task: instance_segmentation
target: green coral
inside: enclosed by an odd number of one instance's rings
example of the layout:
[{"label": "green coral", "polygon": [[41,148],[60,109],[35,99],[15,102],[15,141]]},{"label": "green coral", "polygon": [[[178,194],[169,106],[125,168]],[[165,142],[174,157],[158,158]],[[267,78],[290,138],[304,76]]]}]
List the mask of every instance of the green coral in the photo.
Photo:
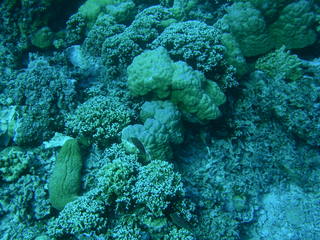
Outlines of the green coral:
[{"label": "green coral", "polygon": [[31,159],[30,154],[29,154],[22,149],[18,147],[8,147],[6,148],[0,152],[0,174],[1,172],[0,178],[4,181],[8,182],[12,182],[18,179],[27,168],[29,164]]},{"label": "green coral", "polygon": [[150,51],[146,51],[134,58],[132,64],[128,66],[127,70],[128,74],[128,87],[132,94],[137,96],[138,95],[142,96],[151,93],[155,96],[162,99],[168,97],[170,93],[169,89],[171,84],[171,80],[174,70],[174,63],[170,58],[166,50],[162,47],[159,47],[154,50]]},{"label": "green coral", "polygon": [[226,52],[226,61],[234,67],[236,68],[236,73],[241,76],[248,72],[248,66],[240,48],[239,44],[233,36],[232,34],[226,32],[222,34],[221,39],[222,44],[223,44],[226,49],[225,54]]},{"label": "green coral", "polygon": [[116,139],[120,134],[121,130],[130,123],[133,113],[131,109],[119,98],[114,96],[96,96],[89,99],[83,103],[78,106],[74,113],[68,115],[66,122],[66,127],[74,134],[78,136],[83,136],[88,138],[93,142],[98,143],[102,145],[108,144],[112,140]]},{"label": "green coral", "polygon": [[292,3],[283,8],[278,19],[270,26],[270,31],[276,48],[285,45],[289,49],[303,48],[312,44],[316,41],[316,33],[313,28],[315,21],[315,15],[312,9],[312,5],[310,1],[300,0],[300,1]]},{"label": "green coral", "polygon": [[168,233],[170,234],[165,235],[164,240],[195,240],[195,239],[191,233],[188,230],[184,229],[180,229],[174,228]]},{"label": "green coral", "polygon": [[[178,219],[182,218],[189,222],[192,216],[190,203],[184,200],[184,191],[180,174],[174,171],[173,164],[163,161],[156,160],[146,165],[139,164],[137,156],[130,154],[126,154],[122,148],[118,146],[119,148],[107,149],[103,155],[103,160],[106,161],[105,165],[99,169],[95,176],[96,183],[94,187],[82,196],[73,201],[68,203],[60,213],[58,217],[52,218],[49,222],[48,234],[52,237],[56,237],[60,238],[67,237],[89,236],[93,238],[95,236],[104,237],[107,239],[142,239],[145,237],[150,237],[147,239],[158,239],[169,233],[174,228],[173,224],[183,228],[183,224],[177,225],[178,221],[173,221],[169,213],[174,212]],[[180,230],[181,234],[186,234],[187,231]]]},{"label": "green coral", "polygon": [[80,148],[78,143],[76,139],[72,139],[66,141],[59,152],[56,161],[52,174],[49,180],[48,188],[49,192],[49,200],[53,207],[58,210],[62,210],[66,204],[76,199],[81,187],[81,178],[82,160]]},{"label": "green coral", "polygon": [[124,0],[118,1],[120,0],[114,2],[116,2],[117,3],[109,4],[105,7],[105,12],[111,16],[114,17],[117,22],[122,23],[127,23],[131,21],[134,17],[136,13],[137,12],[135,8],[136,6],[133,0]]},{"label": "green coral", "polygon": [[156,98],[169,98],[177,105],[180,111],[191,121],[203,121],[215,119],[220,116],[220,112],[218,106],[224,103],[226,99],[217,84],[205,78],[203,73],[194,70],[184,62],[173,62],[170,58],[167,51],[162,46],[155,49],[143,52],[142,54],[136,57],[128,68],[128,87],[132,94],[136,96],[142,96],[148,94]]},{"label": "green coral", "polygon": [[[153,159],[157,159],[166,160],[171,159],[173,155],[172,150],[170,146],[169,140],[169,136],[166,127],[159,120],[150,118],[145,121],[144,125],[138,124],[130,125],[123,129],[121,138],[124,146],[126,150],[130,153],[141,153],[147,156],[143,156],[147,162],[151,161]],[[142,146],[137,146],[137,138],[139,142],[141,142]]]},{"label": "green coral", "polygon": [[184,191],[181,179],[181,175],[174,171],[174,165],[165,161],[155,160],[146,165],[140,167],[139,172],[136,183],[133,189],[133,196],[138,204],[144,204],[154,216],[163,216],[164,212],[169,206],[174,198],[178,198],[184,195]]},{"label": "green coral", "polygon": [[88,54],[91,56],[100,56],[103,43],[105,40],[107,38],[120,33],[124,31],[125,27],[125,26],[121,24],[117,24],[114,18],[107,14],[102,14],[104,15],[99,15],[95,23],[87,34],[87,36],[82,45],[82,49]]},{"label": "green coral", "polygon": [[29,61],[27,68],[20,71],[16,77],[10,80],[4,93],[5,97],[13,99],[13,103],[16,107],[17,119],[13,141],[19,145],[37,145],[51,137],[58,128],[61,129],[64,125],[64,114],[74,108],[76,100],[76,88],[75,90],[76,81],[70,75],[65,66],[52,66],[51,60],[40,57]]},{"label": "green coral", "polygon": [[223,17],[222,22],[227,25],[227,29],[231,33],[238,43],[243,55],[247,57],[260,55],[266,53],[273,48],[279,48],[284,45],[289,49],[303,48],[314,43],[316,39],[316,35],[314,27],[315,19],[315,15],[311,1],[300,0],[289,3],[292,1],[270,1],[251,0],[247,1],[238,1],[227,8],[227,14]]},{"label": "green coral", "polygon": [[105,215],[106,207],[103,201],[97,199],[97,194],[100,194],[94,190],[93,190],[85,196],[80,197],[74,201],[67,204],[59,214],[57,218],[51,220],[49,223],[47,232],[50,237],[56,237],[67,236],[71,234],[74,235],[86,233],[88,234],[94,231],[98,232],[106,227],[107,219]]},{"label": "green coral", "polygon": [[45,49],[51,47],[53,43],[54,34],[49,27],[42,27],[42,28],[35,32],[32,37],[31,40],[32,45],[41,49]]},{"label": "green coral", "polygon": [[[47,198],[47,194],[46,185],[44,179],[44,173],[41,177],[36,175],[24,174],[19,177],[18,181],[7,183],[2,182],[0,192],[1,197],[0,204],[0,210],[3,217],[1,224],[1,238],[6,239],[21,239],[32,240],[44,230],[48,217],[50,217],[51,213],[50,205]],[[34,157],[30,163],[34,163],[40,159]]]},{"label": "green coral", "polygon": [[[181,119],[181,114],[173,103],[169,101],[152,101],[150,102],[146,102],[141,106],[140,119],[142,120],[143,124],[130,125],[122,130],[122,143],[126,150],[131,153],[136,153],[141,152],[147,156],[143,156],[147,162],[153,159],[164,160],[172,159],[172,149],[171,145],[175,144],[179,144],[183,142],[183,129]],[[137,140],[140,141],[143,146],[138,145]]]},{"label": "green coral", "polygon": [[159,37],[152,42],[152,47],[155,48],[161,46],[167,49],[171,58],[176,59],[183,60],[196,69],[206,72],[214,71],[215,69],[223,67],[223,60],[224,48],[220,40],[221,33],[216,27],[208,25],[199,21],[187,21],[185,22],[180,22],[171,24],[161,33]]},{"label": "green coral", "polygon": [[239,2],[235,3],[227,9],[227,13],[222,20],[227,23],[233,36],[234,36],[237,41],[244,56],[253,56],[265,53],[274,47],[273,46],[272,40],[270,35],[267,31],[267,25],[260,11],[256,9],[248,2]]},{"label": "green coral", "polygon": [[125,215],[121,217],[116,226],[110,231],[110,235],[112,240],[138,240],[142,239],[143,233],[142,229],[140,228],[139,227],[136,221],[133,220],[136,220],[131,218],[133,217],[129,217]]},{"label": "green coral", "polygon": [[274,21],[277,17],[282,8],[287,4],[294,1],[295,0],[276,0],[278,1],[270,0],[231,0],[234,2],[250,2],[254,7],[260,11],[268,22]]},{"label": "green coral", "polygon": [[121,72],[132,62],[133,58],[141,53],[145,47],[158,37],[165,27],[165,26],[172,16],[168,9],[160,6],[151,6],[138,13],[132,23],[122,32],[118,34],[106,38],[103,44],[101,52],[101,56],[104,64],[108,67],[108,71],[113,75],[119,74]]},{"label": "green coral", "polygon": [[169,137],[169,142],[173,144],[179,144],[183,142],[183,136],[184,138],[183,129],[181,118],[181,114],[176,105],[169,101],[147,101],[141,106],[140,117],[141,121],[144,122],[149,118],[152,119],[156,119],[162,123],[165,127],[167,133]]},{"label": "green coral", "polygon": [[85,17],[88,23],[87,23],[89,27],[93,25],[98,16],[103,13],[107,13],[116,18],[116,19],[122,21],[127,20],[130,18],[127,16],[133,16],[131,15],[135,12],[131,10],[133,10],[135,6],[134,2],[130,0],[87,0],[79,9],[78,13],[82,16]]},{"label": "green coral", "polygon": [[170,10],[173,14],[176,19],[182,20],[188,17],[188,15],[193,8],[199,4],[199,0],[175,0],[173,1],[173,5],[170,9]]},{"label": "green coral", "polygon": [[288,79],[293,81],[298,80],[302,77],[303,73],[302,68],[302,61],[295,55],[291,55],[290,52],[285,50],[285,47],[281,47],[281,48],[258,59],[256,63],[255,68],[264,72],[269,76],[273,78],[281,78]]},{"label": "green coral", "polygon": [[98,180],[97,184],[99,189],[101,190],[104,201],[111,203],[115,203],[116,207],[128,208],[132,203],[132,189],[134,184],[136,180],[136,176],[138,164],[135,158],[131,158],[130,156],[122,156],[109,163],[105,164],[98,174]]},{"label": "green coral", "polygon": [[189,66],[184,62],[176,62],[175,65],[175,70],[172,77],[171,81],[171,98],[172,102],[176,104],[189,121],[195,121],[193,122],[211,120],[218,118],[220,115],[220,111],[218,106],[222,104],[226,101],[226,97],[215,82],[206,79],[204,75],[200,71],[195,71]]}]

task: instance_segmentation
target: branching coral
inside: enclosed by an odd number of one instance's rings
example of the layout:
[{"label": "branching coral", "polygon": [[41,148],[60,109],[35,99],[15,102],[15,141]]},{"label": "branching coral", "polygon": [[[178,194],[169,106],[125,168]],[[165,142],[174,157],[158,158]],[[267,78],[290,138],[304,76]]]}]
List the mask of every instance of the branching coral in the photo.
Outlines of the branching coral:
[{"label": "branching coral", "polygon": [[22,149],[18,147],[8,147],[6,148],[0,152],[0,174],[1,172],[0,178],[5,181],[7,182],[11,182],[17,180],[25,170],[26,170],[31,159],[31,155],[26,152]]},{"label": "branching coral", "polygon": [[66,127],[74,134],[78,136],[82,136],[87,137],[90,141],[104,145],[108,144],[112,140],[116,139],[120,134],[120,130],[130,123],[133,112],[128,106],[124,104],[120,98],[108,96],[96,96],[89,99],[85,102],[77,107],[74,113],[68,115],[66,122]]}]

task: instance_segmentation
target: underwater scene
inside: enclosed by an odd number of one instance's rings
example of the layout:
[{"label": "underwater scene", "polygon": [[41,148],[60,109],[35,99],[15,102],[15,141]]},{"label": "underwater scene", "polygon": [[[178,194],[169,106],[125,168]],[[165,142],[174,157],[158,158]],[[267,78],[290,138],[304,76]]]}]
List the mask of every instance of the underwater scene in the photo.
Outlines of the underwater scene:
[{"label": "underwater scene", "polygon": [[0,8],[0,240],[320,240],[320,0],[80,0],[1,0]]}]

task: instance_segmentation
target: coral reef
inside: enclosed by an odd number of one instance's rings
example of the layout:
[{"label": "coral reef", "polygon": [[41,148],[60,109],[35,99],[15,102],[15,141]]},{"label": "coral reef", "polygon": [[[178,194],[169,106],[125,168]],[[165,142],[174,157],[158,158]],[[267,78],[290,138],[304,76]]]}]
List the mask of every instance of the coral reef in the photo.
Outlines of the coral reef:
[{"label": "coral reef", "polygon": [[184,22],[180,22],[171,24],[152,42],[152,46],[155,48],[162,46],[167,49],[171,57],[175,60],[182,60],[198,70],[201,70],[205,72],[218,68],[222,64],[224,48],[220,41],[219,37],[222,35],[219,30],[200,21],[188,21]]},{"label": "coral reef", "polygon": [[320,65],[319,36],[320,1],[294,0],[100,0],[66,1],[4,0],[0,5],[0,239],[53,240],[213,240],[297,239],[320,240],[318,202],[320,183]]},{"label": "coral reef", "polygon": [[[237,106],[244,118],[250,117],[248,116],[244,117],[246,111],[250,113],[250,110],[245,110],[250,102],[250,108],[256,108],[260,119],[266,119],[277,118],[287,131],[295,135],[304,141],[314,146],[319,146],[319,110],[319,81],[310,81],[309,77],[305,76],[295,81],[288,82],[283,78],[270,78],[265,73],[257,71],[252,73],[250,80],[246,83],[248,86],[245,90],[246,98],[238,103],[242,106]],[[291,67],[282,73],[290,72],[293,65],[289,65]]]},{"label": "coral reef", "polygon": [[89,193],[84,197],[82,196],[71,202],[67,204],[59,214],[60,215],[49,223],[47,234],[51,236],[76,235],[83,233],[98,232],[105,228],[106,228],[107,218],[104,213],[106,207],[103,201],[97,201],[94,197],[97,193],[91,192],[93,193]]},{"label": "coral reef", "polygon": [[13,140],[17,145],[36,145],[47,139],[53,135],[53,131],[60,128],[64,125],[63,115],[68,111],[75,107],[76,91],[76,81],[69,76],[65,69],[54,66],[50,66],[50,64],[45,58],[39,58],[29,63],[28,68],[23,70],[14,78],[7,83],[7,87],[4,91],[3,96],[12,100],[8,104],[11,106],[16,106],[16,118]]}]

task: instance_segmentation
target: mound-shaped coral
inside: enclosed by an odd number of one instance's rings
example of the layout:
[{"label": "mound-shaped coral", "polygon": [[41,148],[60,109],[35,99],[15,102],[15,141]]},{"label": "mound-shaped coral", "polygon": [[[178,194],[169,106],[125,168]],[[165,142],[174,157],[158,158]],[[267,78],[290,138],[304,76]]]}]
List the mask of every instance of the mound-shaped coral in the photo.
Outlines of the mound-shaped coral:
[{"label": "mound-shaped coral", "polygon": [[194,70],[184,62],[173,62],[168,55],[168,52],[162,47],[158,47],[158,48],[144,52],[135,58],[132,63],[128,68],[128,87],[132,94],[137,96],[150,95],[154,98],[167,98],[177,105],[180,111],[191,121],[203,121],[215,119],[220,116],[220,112],[218,106],[224,103],[226,99],[219,87],[216,83],[205,78],[204,74],[198,71]]},{"label": "mound-shaped coral", "polygon": [[140,118],[143,122],[143,124],[130,125],[122,130],[122,143],[128,152],[133,153],[141,153],[147,162],[151,161],[152,159],[165,160],[172,158],[172,144],[179,144],[183,142],[183,129],[181,119],[181,114],[173,103],[169,101],[151,101],[143,104],[140,114]]}]

